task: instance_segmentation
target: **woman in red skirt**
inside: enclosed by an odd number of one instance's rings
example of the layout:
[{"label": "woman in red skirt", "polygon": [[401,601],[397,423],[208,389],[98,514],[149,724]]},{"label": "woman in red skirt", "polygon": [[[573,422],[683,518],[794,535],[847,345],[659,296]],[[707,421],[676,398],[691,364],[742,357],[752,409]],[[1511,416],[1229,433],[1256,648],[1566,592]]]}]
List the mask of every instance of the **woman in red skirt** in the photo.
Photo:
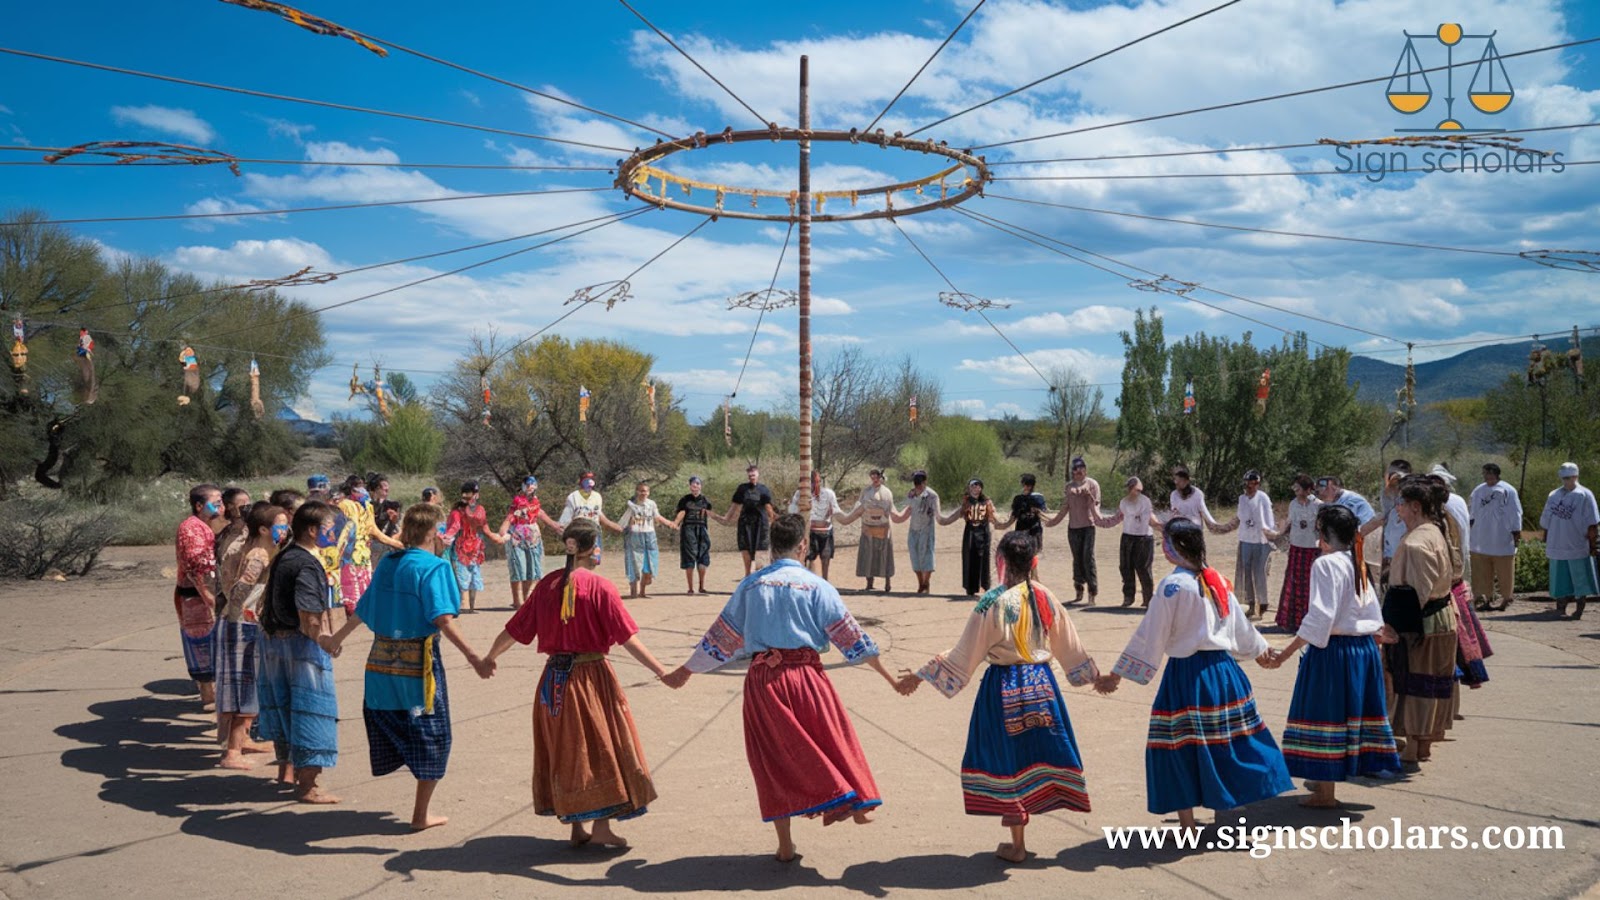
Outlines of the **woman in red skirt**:
[{"label": "woman in red skirt", "polygon": [[1290,547],[1276,619],[1277,625],[1287,633],[1296,633],[1309,607],[1309,594],[1312,565],[1321,554],[1315,523],[1323,502],[1315,496],[1313,479],[1302,472],[1294,478],[1293,486],[1295,497],[1288,505],[1283,532],[1287,534]]},{"label": "woman in red skirt", "polygon": [[762,819],[774,823],[778,838],[777,860],[787,862],[796,858],[790,827],[793,816],[822,817],[824,825],[849,819],[865,824],[868,812],[882,802],[847,712],[822,668],[816,647],[832,643],[850,663],[865,661],[904,695],[912,685],[901,686],[880,660],[877,644],[859,628],[834,587],[806,568],[801,560],[806,548],[807,524],[798,514],[780,516],[771,528],[772,564],[743,580],[688,662],[662,679],[669,687],[680,688],[692,674],[710,672],[739,657],[750,661],[745,682],[743,716],[747,756],[754,778]]},{"label": "woman in red skirt", "polygon": [[565,569],[544,576],[495,641],[484,662],[491,664],[515,642],[527,644],[538,638],[538,652],[549,654],[533,709],[534,766],[532,788],[536,814],[554,816],[571,826],[570,844],[575,847],[592,842],[623,848],[628,842],[611,830],[611,822],[641,816],[656,795],[626,697],[605,654],[618,644],[660,679],[667,672],[638,637],[637,629],[614,584],[593,572],[598,526],[589,519],[575,519],[563,533],[568,558]]}]

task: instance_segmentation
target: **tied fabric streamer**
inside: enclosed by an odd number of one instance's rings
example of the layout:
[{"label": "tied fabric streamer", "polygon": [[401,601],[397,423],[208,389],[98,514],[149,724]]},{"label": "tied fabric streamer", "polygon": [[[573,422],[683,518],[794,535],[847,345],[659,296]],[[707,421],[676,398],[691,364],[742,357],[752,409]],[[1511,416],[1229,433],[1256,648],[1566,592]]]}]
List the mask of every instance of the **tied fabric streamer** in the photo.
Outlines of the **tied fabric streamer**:
[{"label": "tied fabric streamer", "polygon": [[250,407],[254,418],[260,420],[265,415],[265,407],[260,395],[260,371],[256,360],[252,358],[250,362],[249,374],[250,382]]},{"label": "tied fabric streamer", "polygon": [[366,394],[366,389],[359,379],[358,364],[352,364],[352,374],[349,383],[349,388],[350,392],[349,399],[354,399],[357,395]]},{"label": "tied fabric streamer", "polygon": [[653,381],[646,380],[643,384],[645,388],[649,414],[649,429],[652,434],[658,432],[658,419],[656,397],[656,389]]},{"label": "tied fabric streamer", "polygon": [[492,416],[492,394],[488,378],[486,372],[480,374],[480,388],[482,396],[483,408],[482,423],[486,426],[490,425]]},{"label": "tied fabric streamer", "polygon": [[1256,414],[1260,416],[1265,414],[1270,390],[1270,369],[1265,369],[1259,377],[1256,395]]},{"label": "tied fabric streamer", "polygon": [[93,358],[94,342],[86,327],[80,327],[75,353],[79,370],[79,394],[81,402],[86,405],[90,405],[97,401],[98,385]]},{"label": "tied fabric streamer", "polygon": [[187,406],[198,392],[200,379],[198,363],[196,354],[191,346],[185,345],[180,352],[179,359],[183,370],[182,393],[177,399],[178,406]]},{"label": "tied fabric streamer", "polygon": [[588,420],[588,413],[590,402],[590,392],[585,386],[580,385],[579,398],[579,421],[586,424]]},{"label": "tied fabric streamer", "polygon": [[525,418],[525,424],[531,428],[537,416],[537,397],[530,389],[529,394],[529,406]]},{"label": "tied fabric streamer", "polygon": [[373,371],[372,391],[377,403],[379,412],[385,423],[391,420],[391,414],[384,388],[384,383],[381,377],[381,368],[375,364]]},{"label": "tied fabric streamer", "polygon": [[1580,334],[1578,327],[1574,325],[1571,336],[1571,347],[1568,352],[1569,365],[1580,380],[1583,376],[1583,363]]},{"label": "tied fabric streamer", "polygon": [[908,408],[908,417],[909,423],[913,428],[917,428],[919,414],[917,397],[913,395],[909,397]]},{"label": "tied fabric streamer", "polygon": [[347,38],[381,57],[387,57],[388,51],[355,32],[322,18],[270,0],[221,0],[223,2],[249,9],[273,13],[298,26],[319,35]]},{"label": "tied fabric streamer", "polygon": [[731,419],[731,399],[725,396],[724,409],[724,436],[726,446],[730,448],[733,446],[732,438]]},{"label": "tied fabric streamer", "polygon": [[1196,401],[1194,393],[1194,385],[1192,377],[1187,377],[1184,389],[1183,406],[1183,415],[1192,415],[1196,410]]},{"label": "tied fabric streamer", "polygon": [[15,318],[12,325],[13,343],[10,349],[10,365],[17,383],[19,394],[25,396],[29,393],[28,384],[29,379],[26,373],[26,365],[28,357],[28,349],[25,343],[25,327],[22,318]]}]

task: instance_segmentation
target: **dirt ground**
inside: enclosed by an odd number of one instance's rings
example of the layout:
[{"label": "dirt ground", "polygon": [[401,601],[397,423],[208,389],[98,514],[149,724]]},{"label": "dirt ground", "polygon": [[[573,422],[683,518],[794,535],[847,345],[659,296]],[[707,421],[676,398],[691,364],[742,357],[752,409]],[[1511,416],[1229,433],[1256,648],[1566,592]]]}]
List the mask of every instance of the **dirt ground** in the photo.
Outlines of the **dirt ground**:
[{"label": "dirt ground", "polygon": [[[668,691],[623,653],[613,657],[638,721],[660,796],[647,815],[617,827],[634,845],[624,852],[566,849],[565,827],[530,810],[530,705],[542,658],[520,647],[502,659],[498,677],[482,683],[452,649],[447,656],[455,730],[454,758],[433,804],[451,823],[416,836],[406,832],[413,783],[404,772],[371,778],[360,710],[364,631],[338,663],[341,762],[324,780],[346,802],[332,809],[297,806],[267,779],[267,766],[244,774],[217,769],[213,729],[185,677],[171,606],[171,550],[114,548],[92,576],[66,583],[0,583],[0,797],[0,895],[13,898],[196,897],[236,891],[322,897],[449,895],[562,897],[596,886],[673,897],[736,890],[830,896],[908,896],[954,890],[1000,895],[1134,897],[1338,896],[1376,890],[1393,897],[1557,897],[1582,895],[1600,880],[1600,609],[1579,622],[1555,620],[1549,604],[1524,603],[1484,618],[1493,640],[1490,684],[1463,697],[1463,719],[1419,775],[1400,782],[1343,785],[1344,813],[1302,810],[1292,794],[1219,815],[1222,824],[1335,825],[1342,814],[1359,826],[1466,826],[1474,840],[1486,826],[1559,826],[1564,850],[1278,850],[1260,859],[1242,851],[1111,850],[1101,827],[1160,825],[1145,809],[1143,750],[1151,688],[1127,683],[1111,698],[1071,689],[1067,703],[1083,755],[1094,812],[1039,815],[1028,832],[1034,860],[1008,867],[991,856],[1003,833],[996,820],[963,816],[958,780],[971,694],[948,701],[929,689],[902,699],[869,671],[824,658],[853,718],[886,802],[871,826],[795,824],[803,860],[786,866],[772,860],[773,830],[760,823],[742,747],[740,666],[694,680],[681,692]],[[955,642],[971,606],[959,590],[958,528],[940,532],[934,596],[846,594],[846,601],[879,641],[891,668],[914,668]],[[669,569],[657,596],[630,604],[647,643],[668,665],[683,661],[726,597],[681,596],[679,573]],[[1115,531],[1099,533],[1100,607],[1072,607],[1073,619],[1103,669],[1112,665],[1141,615],[1119,607]],[[491,563],[484,610],[462,618],[468,639],[484,650],[507,618],[505,570]],[[1293,665],[1267,671],[1247,666],[1269,728],[1281,733],[1295,676]],[[1071,596],[1065,533],[1048,532],[1042,579]],[[743,569],[734,554],[718,553],[709,580],[715,590],[730,591]],[[1233,540],[1214,538],[1213,562],[1231,575]],[[837,572],[854,573],[855,550],[841,547]],[[621,580],[621,558],[609,553],[602,574]],[[1273,555],[1274,598],[1284,561]],[[835,584],[856,589],[859,580],[835,574]],[[895,588],[915,586],[903,569]]]}]

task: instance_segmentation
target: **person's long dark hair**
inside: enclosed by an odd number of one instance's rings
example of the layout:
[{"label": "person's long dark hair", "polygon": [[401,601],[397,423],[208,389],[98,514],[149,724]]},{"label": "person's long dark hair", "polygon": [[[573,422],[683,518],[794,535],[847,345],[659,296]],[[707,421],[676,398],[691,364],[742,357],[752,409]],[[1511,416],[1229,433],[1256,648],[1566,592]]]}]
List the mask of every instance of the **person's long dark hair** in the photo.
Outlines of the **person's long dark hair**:
[{"label": "person's long dark hair", "polygon": [[599,527],[594,521],[582,518],[575,518],[564,530],[562,536],[563,543],[571,540],[573,545],[566,557],[565,567],[561,583],[562,604],[560,614],[562,622],[570,621],[575,613],[575,586],[571,583],[578,555],[592,553],[599,537]]},{"label": "person's long dark hair", "polygon": [[1173,474],[1174,478],[1183,477],[1188,483],[1178,490],[1179,495],[1184,499],[1190,498],[1194,491],[1194,487],[1191,474],[1186,467],[1180,466],[1175,468]]},{"label": "person's long dark hair", "polygon": [[1207,564],[1204,530],[1200,524],[1180,515],[1169,520],[1164,527],[1165,538],[1175,555],[1188,563],[1195,571],[1202,595],[1209,595],[1221,616],[1226,618],[1229,610],[1228,599],[1231,587],[1223,576]]},{"label": "person's long dark hair", "polygon": [[1367,585],[1365,568],[1359,556],[1358,521],[1353,512],[1341,505],[1327,504],[1319,509],[1316,519],[1316,528],[1319,536],[1332,550],[1349,553],[1358,596],[1364,592]]}]

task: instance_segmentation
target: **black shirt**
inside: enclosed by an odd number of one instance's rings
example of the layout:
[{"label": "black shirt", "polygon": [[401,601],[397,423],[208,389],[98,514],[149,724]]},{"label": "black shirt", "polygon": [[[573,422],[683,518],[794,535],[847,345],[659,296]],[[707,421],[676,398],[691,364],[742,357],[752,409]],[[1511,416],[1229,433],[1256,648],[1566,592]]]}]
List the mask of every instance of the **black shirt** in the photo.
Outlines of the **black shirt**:
[{"label": "black shirt", "polygon": [[773,502],[772,494],[766,485],[757,483],[753,485],[747,482],[736,489],[732,502],[743,507],[740,514],[740,520],[751,520],[759,517],[764,519],[763,506],[771,506]]},{"label": "black shirt", "polygon": [[1042,524],[1039,512],[1047,507],[1044,496],[1036,492],[1030,493],[1019,493],[1013,499],[1011,507],[1015,530],[1031,532],[1042,531]]},{"label": "black shirt", "polygon": [[703,495],[685,494],[678,502],[676,511],[684,514],[682,526],[706,526],[708,522],[708,512],[712,507],[710,500]]},{"label": "black shirt", "polygon": [[270,569],[261,621],[262,628],[269,635],[284,632],[298,631],[300,627],[299,612],[320,613],[330,608],[331,591],[325,570],[317,557],[299,545],[293,544],[275,559]]}]

